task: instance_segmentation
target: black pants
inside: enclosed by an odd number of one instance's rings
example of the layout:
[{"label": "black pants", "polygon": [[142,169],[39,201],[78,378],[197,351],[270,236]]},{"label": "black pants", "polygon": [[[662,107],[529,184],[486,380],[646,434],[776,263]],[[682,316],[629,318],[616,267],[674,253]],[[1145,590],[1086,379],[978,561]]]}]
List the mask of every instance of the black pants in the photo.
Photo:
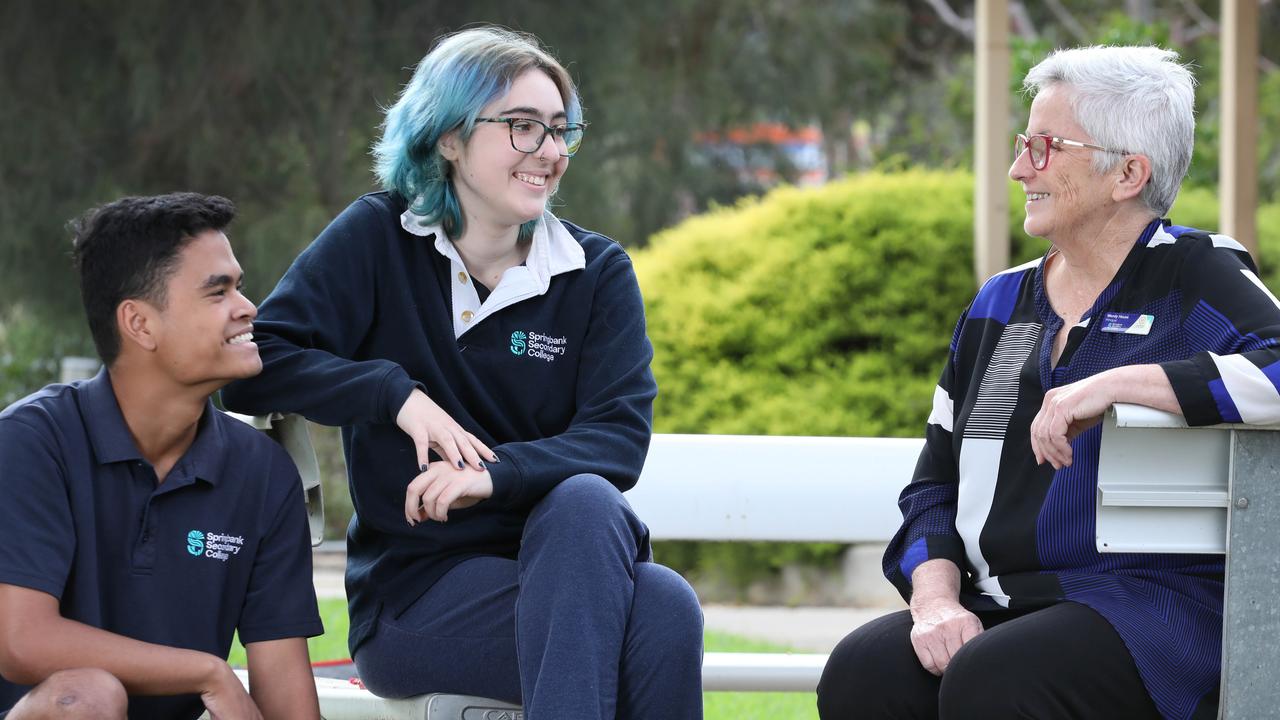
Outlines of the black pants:
[{"label": "black pants", "polygon": [[844,638],[831,654],[818,687],[818,710],[822,720],[849,720],[854,718],[967,720],[972,718],[1049,720],[1058,718],[1139,720],[1160,717],[1139,676],[1134,661],[1118,634],[1103,617],[1084,605],[1066,602],[1034,611],[996,611],[977,614],[986,630],[961,648],[940,679],[923,669],[912,648],[909,635],[913,623],[908,610],[894,613],[868,623]]}]

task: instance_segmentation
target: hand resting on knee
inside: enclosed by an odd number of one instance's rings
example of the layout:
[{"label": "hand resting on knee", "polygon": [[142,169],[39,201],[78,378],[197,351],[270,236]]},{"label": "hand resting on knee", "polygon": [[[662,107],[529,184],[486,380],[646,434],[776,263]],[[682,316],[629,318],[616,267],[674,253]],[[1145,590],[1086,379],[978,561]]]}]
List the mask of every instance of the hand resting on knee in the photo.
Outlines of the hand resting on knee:
[{"label": "hand resting on knee", "polygon": [[958,567],[949,560],[935,559],[921,564],[912,574],[913,591],[910,603],[910,609],[914,624],[910,636],[913,648],[923,667],[932,674],[941,676],[954,656],[964,644],[984,631],[979,619],[958,602],[960,581]]}]

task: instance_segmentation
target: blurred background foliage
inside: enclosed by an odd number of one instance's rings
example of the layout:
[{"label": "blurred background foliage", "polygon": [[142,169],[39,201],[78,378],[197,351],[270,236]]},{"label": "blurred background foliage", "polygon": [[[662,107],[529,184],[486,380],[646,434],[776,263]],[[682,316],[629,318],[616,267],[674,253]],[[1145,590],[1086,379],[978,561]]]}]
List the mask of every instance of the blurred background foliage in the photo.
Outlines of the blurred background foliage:
[{"label": "blurred background foliage", "polygon": [[[969,168],[972,150],[972,3],[958,0],[667,0],[651,3],[597,0],[570,7],[549,0],[446,2],[442,0],[168,3],[152,0],[7,0],[0,10],[0,323],[35,322],[30,341],[89,349],[67,260],[67,219],[121,195],[188,189],[228,195],[242,208],[231,234],[254,296],[264,297],[295,254],[354,197],[373,188],[368,151],[382,114],[438,36],[483,21],[536,33],[567,64],[580,86],[592,128],[557,199],[563,214],[635,248],[681,219],[796,177],[798,170],[781,157],[767,183],[702,147],[707,135],[763,123],[820,129],[820,160],[829,178],[871,168]],[[1052,47],[1093,42],[1160,42],[1176,48],[1198,68],[1200,127],[1190,185],[1212,187],[1217,170],[1218,3],[1183,0],[1011,2],[1015,81]],[[1260,95],[1263,109],[1280,105],[1280,32],[1280,7],[1262,3]],[[1262,112],[1258,147],[1263,198],[1274,198],[1280,185],[1280,112]],[[1026,99],[1018,93],[1011,119],[1017,128],[1025,121]]]},{"label": "blurred background foliage", "polygon": [[[59,356],[92,353],[68,259],[68,219],[118,196],[185,189],[227,195],[241,208],[230,233],[252,297],[263,298],[296,254],[353,198],[374,188],[368,150],[387,106],[437,37],[475,23],[492,22],[536,34],[568,67],[579,84],[591,127],[557,198],[559,214],[616,238],[635,253],[646,294],[662,392],[657,409],[658,431],[890,435],[917,435],[951,326],[971,292],[973,0],[699,0],[552,2],[410,0],[178,3],[150,0],[8,0],[0,6],[0,405],[53,380]],[[1213,227],[1218,149],[1218,3],[1198,0],[1050,0],[1011,3],[1013,128],[1023,127],[1028,103],[1017,87],[1024,72],[1054,47],[1095,43],[1157,42],[1179,50],[1200,79],[1196,157],[1175,217],[1182,223]],[[1280,111],[1280,3],[1262,1],[1260,31],[1260,232],[1265,254],[1280,235]],[[713,153],[708,140],[762,124],[819,131],[814,159],[827,185],[803,190],[771,186],[814,179],[772,145]],[[1041,248],[1020,234],[1019,201],[1009,219],[1017,257],[1027,259]],[[743,171],[743,154],[768,167],[765,173]]]}]

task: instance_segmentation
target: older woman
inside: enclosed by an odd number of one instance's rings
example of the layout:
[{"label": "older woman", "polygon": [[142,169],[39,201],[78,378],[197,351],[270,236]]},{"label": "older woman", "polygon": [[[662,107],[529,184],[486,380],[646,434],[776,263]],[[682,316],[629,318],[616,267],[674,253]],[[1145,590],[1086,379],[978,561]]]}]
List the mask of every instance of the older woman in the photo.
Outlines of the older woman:
[{"label": "older woman", "polygon": [[997,275],[984,285],[958,323],[928,425],[926,446],[913,479],[900,496],[905,522],[885,553],[884,570],[911,606],[852,632],[834,651],[818,690],[822,717],[1165,718],[1213,717],[1216,711],[1222,617],[1222,557],[1197,555],[1099,554],[1095,547],[1095,502],[1101,415],[1112,402],[1138,403],[1180,414],[1192,425],[1279,420],[1280,303],[1259,281],[1247,252],[1231,238],[1181,227],[1164,220],[1189,165],[1193,141],[1193,78],[1171,52],[1154,48],[1095,47],[1055,52],[1029,72],[1024,83],[1034,95],[1027,131],[1017,136],[1010,176],[1026,190],[1025,230],[1051,242],[1044,258]]},{"label": "older woman", "polygon": [[496,28],[474,28],[443,39],[422,61],[388,116],[375,153],[384,190],[355,200],[299,257],[261,308],[255,331],[264,366],[262,375],[226,391],[227,405],[249,412],[292,411],[342,427],[355,515],[349,528],[347,581],[351,619],[350,648],[368,689],[390,698],[436,691],[471,694],[522,702],[529,720],[701,717],[701,615],[696,596],[679,575],[650,561],[648,532],[620,494],[636,483],[649,442],[654,383],[641,298],[630,260],[617,242],[551,215],[546,206],[584,138],[581,104],[568,72],[532,38]]}]

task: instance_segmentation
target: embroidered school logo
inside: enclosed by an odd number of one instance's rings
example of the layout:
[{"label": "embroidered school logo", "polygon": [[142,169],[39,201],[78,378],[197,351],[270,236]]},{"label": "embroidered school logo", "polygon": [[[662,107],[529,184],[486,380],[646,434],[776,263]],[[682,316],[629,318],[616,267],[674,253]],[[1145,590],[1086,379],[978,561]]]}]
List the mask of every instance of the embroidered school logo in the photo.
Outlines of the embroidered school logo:
[{"label": "embroidered school logo", "polygon": [[511,336],[511,341],[510,350],[515,355],[523,355],[526,350],[526,340],[527,336],[525,332],[521,331],[514,331]]},{"label": "embroidered school logo", "polygon": [[549,363],[553,361],[558,357],[565,355],[567,348],[567,337],[554,337],[531,331],[528,333],[527,352],[527,357],[545,361]]},{"label": "embroidered school logo", "polygon": [[187,535],[187,552],[196,557],[202,556],[226,562],[230,557],[237,555],[243,547],[244,541],[243,536],[235,536],[224,533],[204,532],[197,530],[192,530]]},{"label": "embroidered school logo", "polygon": [[187,550],[191,555],[196,556],[201,555],[204,549],[204,534],[197,530],[191,530],[187,536]]}]

